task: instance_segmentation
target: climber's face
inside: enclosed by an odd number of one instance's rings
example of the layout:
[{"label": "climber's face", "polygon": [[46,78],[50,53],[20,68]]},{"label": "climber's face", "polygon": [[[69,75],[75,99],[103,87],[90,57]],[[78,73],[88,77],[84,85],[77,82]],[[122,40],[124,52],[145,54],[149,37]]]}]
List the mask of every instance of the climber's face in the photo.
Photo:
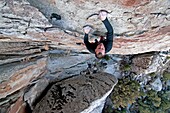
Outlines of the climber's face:
[{"label": "climber's face", "polygon": [[101,57],[105,55],[105,48],[103,43],[101,43],[96,47],[95,52],[96,55],[101,54]]}]

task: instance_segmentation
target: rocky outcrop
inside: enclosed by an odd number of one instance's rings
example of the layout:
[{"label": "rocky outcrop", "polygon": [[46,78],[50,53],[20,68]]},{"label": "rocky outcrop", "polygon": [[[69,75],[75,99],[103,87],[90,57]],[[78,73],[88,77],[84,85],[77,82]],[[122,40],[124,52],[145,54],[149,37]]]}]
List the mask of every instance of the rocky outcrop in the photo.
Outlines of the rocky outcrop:
[{"label": "rocky outcrop", "polygon": [[[23,66],[20,70],[16,70],[16,72],[8,72],[13,74],[9,75],[11,74],[8,75],[9,79],[7,80],[6,80],[0,84],[0,98],[4,98],[9,95],[21,89],[29,84],[29,82],[35,78],[36,78],[42,75],[46,72],[46,61],[45,59],[41,59],[39,60],[33,64],[32,65],[28,65],[23,68]],[[7,73],[5,72],[5,74],[9,74]],[[23,75],[27,75],[26,77]],[[11,66],[10,68],[12,68]],[[15,68],[17,68],[16,66]],[[9,71],[8,69],[7,71]]]},{"label": "rocky outcrop", "polygon": [[21,41],[16,41],[0,42],[1,47],[0,52],[0,72],[1,70],[0,79],[1,77],[0,84],[0,99],[4,98],[21,89],[29,84],[29,82],[36,78],[41,76],[46,73],[47,73],[46,62],[47,62],[47,58],[45,54],[42,52],[48,49],[48,45],[45,45],[45,42],[41,42],[20,40]]},{"label": "rocky outcrop", "polygon": [[[89,82],[94,87],[101,87],[104,85],[109,85],[108,87],[108,91],[103,90],[100,89],[102,88],[95,88],[92,91],[95,95],[97,97],[93,98],[87,94],[87,98],[91,98],[92,101],[89,102],[89,104],[84,112],[88,111],[101,112],[105,102],[107,95],[109,95],[112,89],[116,83],[117,80],[113,75],[110,75],[106,73],[101,74],[98,72],[102,72],[103,68],[106,68],[106,63],[94,60],[92,56],[79,54],[78,56],[74,53],[70,53],[74,56],[67,55],[70,54],[66,51],[60,50],[53,50],[55,51],[50,51],[49,57],[47,61],[47,73],[41,76],[30,81],[28,85],[23,89],[25,90],[20,89],[20,93],[16,92],[15,93],[16,95],[13,94],[8,96],[8,98],[5,98],[1,99],[1,107],[3,108],[1,112],[6,113],[3,111],[7,110],[6,106],[7,107],[9,108],[10,104],[9,103],[8,105],[9,101],[14,102],[16,102],[10,107],[9,112],[16,111],[20,111],[25,110],[29,112],[30,110],[34,110],[36,104],[39,104],[39,101],[42,97],[47,91],[50,93],[49,87],[50,88],[49,84],[56,82],[55,84],[61,83],[66,84],[65,81],[70,81],[70,85],[73,82],[73,85],[76,85],[78,89],[79,87],[78,83],[77,85],[76,83],[78,82],[86,84],[87,80],[89,80],[88,86],[84,85],[81,87],[86,87],[90,86]],[[110,81],[114,79],[115,83],[111,88],[112,83],[111,85],[103,83],[104,82],[109,83],[114,81]],[[73,92],[77,95],[79,95],[79,93],[77,92]],[[87,93],[91,91],[89,87]],[[73,81],[76,79],[77,82],[75,83]],[[80,76],[73,77],[71,77],[76,75]],[[106,80],[105,82],[105,79],[111,79],[111,80]],[[86,63],[84,62],[88,62],[88,66]],[[26,76],[22,76],[26,78],[28,77]],[[105,78],[99,78],[103,76]],[[83,113],[83,109],[79,109],[82,111]],[[15,81],[13,82],[17,82],[19,81]],[[55,87],[55,85],[52,86]],[[93,59],[88,59],[91,58]],[[92,74],[95,73],[97,74]],[[99,85],[101,84],[102,86]],[[17,98],[20,97],[19,99]]]},{"label": "rocky outcrop", "polygon": [[1,71],[0,78],[1,76],[0,91],[0,105],[3,111],[0,112],[5,113],[6,113],[5,111],[10,107],[11,103],[14,103],[17,99],[19,97],[23,95],[25,87],[27,87],[31,82],[32,81],[38,78],[43,76],[47,73],[46,64],[46,58],[42,58],[36,61],[33,61],[29,63],[19,62],[21,63],[13,63],[1,65]]},{"label": "rocky outcrop", "polygon": [[132,71],[139,74],[142,73],[144,73],[146,69],[148,69],[151,64],[152,64],[154,57],[154,53],[149,53],[151,54],[147,54],[139,55],[135,56],[132,60]]},{"label": "rocky outcrop", "polygon": [[[53,85],[39,103],[38,103],[33,111],[33,113],[39,113],[52,112],[75,113],[81,113],[79,112],[86,113],[92,113],[95,108],[99,107],[99,106],[102,102],[103,104],[105,103],[100,101],[104,101],[106,98],[111,92],[114,86],[117,82],[117,79],[113,76],[106,73],[97,73],[95,74],[89,75],[85,75],[79,76],[72,78],[64,80]],[[103,96],[103,100],[102,98]]]},{"label": "rocky outcrop", "polygon": [[[71,53],[68,52],[70,51],[56,50],[52,51],[48,53],[49,52],[44,51],[44,49],[40,52],[36,53],[36,52],[30,50],[30,55],[23,51],[25,51],[27,47],[30,48],[32,43],[30,44],[29,42],[25,43],[21,43],[21,45],[18,41],[18,43],[12,43],[11,47],[12,48],[14,48],[18,46],[17,51],[13,51],[14,54],[11,53],[5,60],[1,59],[2,63],[0,67],[1,74],[0,75],[1,79],[0,88],[0,105],[2,109],[1,110],[2,113],[6,113],[7,109],[10,112],[14,111],[14,109],[19,109],[17,106],[21,106],[20,104],[21,104],[25,105],[21,107],[22,110],[26,108],[22,108],[22,107],[26,107],[26,102],[28,103],[30,107],[34,104],[41,94],[49,84],[49,83],[59,81],[65,78],[78,74],[87,67],[86,64],[80,62],[83,62],[92,57],[91,55],[79,55],[76,53],[72,53],[73,57],[69,57]],[[33,48],[41,48],[41,43],[35,42]],[[20,100],[18,100],[19,102],[20,103],[16,102],[19,97],[24,98],[24,100],[20,102]],[[8,56],[7,52],[4,52],[4,55]],[[10,51],[10,47],[6,50]],[[24,44],[27,44],[26,48]],[[23,54],[19,54],[20,51]],[[82,56],[88,56],[86,57],[81,58],[83,57]],[[12,45],[17,45],[15,46],[12,47]],[[6,59],[6,62],[2,62],[5,61]],[[13,105],[11,104],[16,103]]]}]

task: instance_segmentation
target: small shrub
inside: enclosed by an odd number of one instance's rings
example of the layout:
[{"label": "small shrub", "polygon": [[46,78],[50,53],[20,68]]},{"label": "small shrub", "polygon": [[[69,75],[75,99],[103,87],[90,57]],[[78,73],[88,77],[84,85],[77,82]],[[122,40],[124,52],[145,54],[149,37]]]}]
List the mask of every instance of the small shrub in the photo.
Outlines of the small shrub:
[{"label": "small shrub", "polygon": [[163,76],[164,80],[170,80],[170,73],[166,71],[163,73]]},{"label": "small shrub", "polygon": [[114,107],[117,108],[121,107],[124,108],[129,104],[131,104],[135,102],[136,98],[138,98],[140,94],[139,90],[138,92],[140,86],[138,82],[124,78],[126,79],[123,79],[119,80],[117,85],[115,87],[111,95],[111,98],[114,104]]},{"label": "small shrub", "polygon": [[153,72],[149,74],[149,76],[154,77],[157,75],[155,74],[157,73]]},{"label": "small shrub", "polygon": [[135,104],[135,105],[138,104],[138,112],[141,113],[168,113],[170,109],[170,92],[168,91],[161,91],[157,93],[156,91],[150,90],[152,91],[148,91],[145,97],[138,99],[136,103]]}]

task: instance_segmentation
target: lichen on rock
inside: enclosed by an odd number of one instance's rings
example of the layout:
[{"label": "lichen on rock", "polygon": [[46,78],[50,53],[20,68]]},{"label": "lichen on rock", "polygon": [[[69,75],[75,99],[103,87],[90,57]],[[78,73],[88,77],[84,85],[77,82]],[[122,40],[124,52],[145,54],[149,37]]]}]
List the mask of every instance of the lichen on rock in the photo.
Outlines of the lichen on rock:
[{"label": "lichen on rock", "polygon": [[99,105],[98,106],[99,103],[94,104],[92,103],[98,100],[108,92],[112,90],[117,81],[115,77],[109,74],[105,73],[95,73],[97,74],[87,75],[89,74],[85,75],[77,76],[69,79],[63,80],[52,85],[52,86],[47,93],[40,101],[33,110],[33,113],[39,113],[52,112],[75,113],[79,113],[86,109],[90,109],[89,110],[85,110],[90,113],[94,110],[90,107],[93,104],[93,106],[91,107],[98,107]]}]

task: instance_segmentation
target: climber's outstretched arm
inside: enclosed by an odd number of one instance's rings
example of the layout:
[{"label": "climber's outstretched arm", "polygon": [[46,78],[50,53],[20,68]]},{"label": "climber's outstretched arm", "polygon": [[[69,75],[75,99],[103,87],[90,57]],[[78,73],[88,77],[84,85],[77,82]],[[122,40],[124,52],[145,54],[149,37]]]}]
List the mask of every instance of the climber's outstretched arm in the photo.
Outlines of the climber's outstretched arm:
[{"label": "climber's outstretched arm", "polygon": [[107,11],[101,10],[99,13],[99,17],[101,21],[102,21],[105,26],[107,30],[106,42],[105,47],[105,53],[109,52],[112,48],[113,42],[113,29],[110,23],[107,18],[107,14],[108,15]]},{"label": "climber's outstretched arm", "polygon": [[107,46],[105,51],[106,53],[110,51],[112,49],[113,41],[113,29],[110,23],[107,18],[103,21],[102,21],[104,24],[107,30],[107,37],[106,35]]}]

